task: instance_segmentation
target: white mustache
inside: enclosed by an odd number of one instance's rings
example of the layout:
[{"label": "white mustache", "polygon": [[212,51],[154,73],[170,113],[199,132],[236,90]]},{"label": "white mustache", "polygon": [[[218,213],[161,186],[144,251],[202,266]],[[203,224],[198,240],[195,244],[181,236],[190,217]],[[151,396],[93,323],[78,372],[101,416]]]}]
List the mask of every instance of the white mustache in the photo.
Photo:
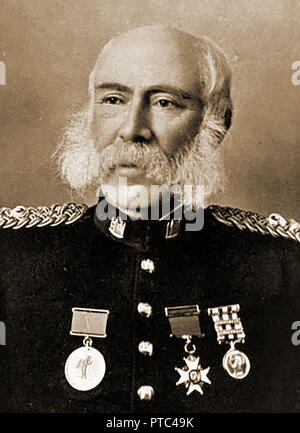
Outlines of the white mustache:
[{"label": "white mustache", "polygon": [[146,169],[149,164],[155,160],[161,163],[170,165],[169,164],[167,157],[157,146],[140,144],[129,142],[125,142],[118,138],[114,143],[106,147],[100,154],[100,163],[103,170],[111,170],[118,166],[137,166]]}]

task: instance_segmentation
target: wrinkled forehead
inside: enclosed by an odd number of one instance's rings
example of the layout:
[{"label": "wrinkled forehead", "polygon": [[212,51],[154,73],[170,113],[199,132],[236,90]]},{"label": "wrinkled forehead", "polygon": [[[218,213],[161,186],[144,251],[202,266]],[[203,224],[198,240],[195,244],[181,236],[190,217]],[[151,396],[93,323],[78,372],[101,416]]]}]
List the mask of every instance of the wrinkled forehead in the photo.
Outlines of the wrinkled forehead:
[{"label": "wrinkled forehead", "polygon": [[165,83],[172,86],[181,87],[186,90],[198,92],[200,86],[198,61],[192,36],[174,29],[142,28],[120,36],[112,40],[104,49],[100,54],[95,67],[95,86],[105,82],[118,82],[130,87],[140,87],[155,86],[156,84]]}]

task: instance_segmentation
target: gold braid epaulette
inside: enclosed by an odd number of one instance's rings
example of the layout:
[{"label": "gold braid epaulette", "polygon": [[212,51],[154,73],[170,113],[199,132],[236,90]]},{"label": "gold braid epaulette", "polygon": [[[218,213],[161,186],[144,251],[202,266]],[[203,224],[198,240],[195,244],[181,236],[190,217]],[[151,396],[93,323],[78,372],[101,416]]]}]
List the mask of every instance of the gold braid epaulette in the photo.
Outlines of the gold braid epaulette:
[{"label": "gold braid epaulette", "polygon": [[[55,204],[49,207],[45,206],[31,207],[18,206],[13,208],[4,207],[0,208],[0,228],[9,228],[18,229],[22,227],[29,228],[33,227],[56,226],[63,223],[68,225],[73,223],[80,218],[88,210],[88,206],[82,203],[78,204],[74,203],[66,203],[61,205]],[[239,228],[241,230],[247,230],[260,233],[264,235],[271,235],[275,237],[282,237],[300,242],[300,224],[292,219],[287,220],[279,214],[273,213],[268,216],[264,216],[252,211],[245,211],[237,208],[225,207],[216,205],[212,205],[207,208],[215,218],[220,222],[228,226]]]},{"label": "gold braid epaulette", "polygon": [[45,206],[31,207],[18,206],[12,209],[5,207],[0,208],[0,228],[9,228],[18,229],[22,227],[30,228],[32,227],[56,226],[63,223],[68,224],[74,223],[77,220],[87,211],[88,206],[84,204],[66,203],[61,205],[55,204],[49,207]]},{"label": "gold braid epaulette", "polygon": [[216,205],[210,205],[208,208],[214,217],[220,222],[229,226],[235,226],[241,230],[247,230],[260,233],[264,235],[271,235],[275,237],[282,237],[300,242],[300,224],[292,219],[287,220],[279,214],[273,213],[268,216],[263,216],[254,212],[241,210],[237,208],[224,207]]}]

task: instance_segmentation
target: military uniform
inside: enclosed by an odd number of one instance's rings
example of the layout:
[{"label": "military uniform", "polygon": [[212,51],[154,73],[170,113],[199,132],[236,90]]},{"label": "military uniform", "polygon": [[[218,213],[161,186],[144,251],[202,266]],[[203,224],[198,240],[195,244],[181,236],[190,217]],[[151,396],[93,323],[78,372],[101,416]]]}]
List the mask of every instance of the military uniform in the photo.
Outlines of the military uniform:
[{"label": "military uniform", "polygon": [[[94,207],[69,205],[35,209],[29,208],[1,209],[1,319],[6,324],[6,346],[1,347],[1,368],[0,407],[2,412],[69,412],[132,413],[269,412],[300,411],[300,347],[291,344],[292,323],[300,319],[300,284],[299,226],[293,222],[287,224],[280,219],[267,219],[253,213],[215,206],[206,209],[203,230],[187,233],[183,220],[175,237],[166,238],[167,221],[127,221],[123,239],[116,237],[109,231],[110,221],[98,221]],[[89,391],[79,391],[71,387],[64,374],[65,363],[71,352],[82,345],[82,337],[69,335],[73,307],[109,310],[106,338],[93,339],[93,346],[103,354],[106,364],[106,373],[100,385]],[[211,367],[208,374],[210,383],[202,383],[203,396],[197,390],[188,395],[184,384],[176,385],[180,374],[174,369],[184,367],[184,340],[170,336],[170,326],[164,307],[196,305],[200,308],[199,321],[203,337],[193,339],[203,368]],[[237,346],[251,359],[250,373],[242,380],[231,378],[222,366],[222,359],[228,348],[218,342],[213,320],[207,313],[208,308],[239,303],[241,320],[245,334],[245,343]]]}]

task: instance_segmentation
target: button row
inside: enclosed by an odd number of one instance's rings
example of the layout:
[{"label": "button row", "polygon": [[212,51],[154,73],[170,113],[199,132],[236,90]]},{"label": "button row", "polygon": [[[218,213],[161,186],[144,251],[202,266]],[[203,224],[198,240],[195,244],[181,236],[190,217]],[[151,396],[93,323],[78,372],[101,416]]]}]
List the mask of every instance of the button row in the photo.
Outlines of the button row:
[{"label": "button row", "polygon": [[[138,389],[137,393],[141,401],[142,400],[148,400],[148,401],[152,399],[154,395],[154,390],[152,386],[148,385],[143,385]],[[148,341],[141,341],[139,344],[138,349],[140,353],[146,356],[152,356],[153,352],[153,344]],[[150,304],[145,302],[140,302],[137,307],[138,313],[148,319],[152,314],[152,308]],[[141,264],[141,268],[151,273],[154,269],[154,263],[150,260],[143,260]]]}]

